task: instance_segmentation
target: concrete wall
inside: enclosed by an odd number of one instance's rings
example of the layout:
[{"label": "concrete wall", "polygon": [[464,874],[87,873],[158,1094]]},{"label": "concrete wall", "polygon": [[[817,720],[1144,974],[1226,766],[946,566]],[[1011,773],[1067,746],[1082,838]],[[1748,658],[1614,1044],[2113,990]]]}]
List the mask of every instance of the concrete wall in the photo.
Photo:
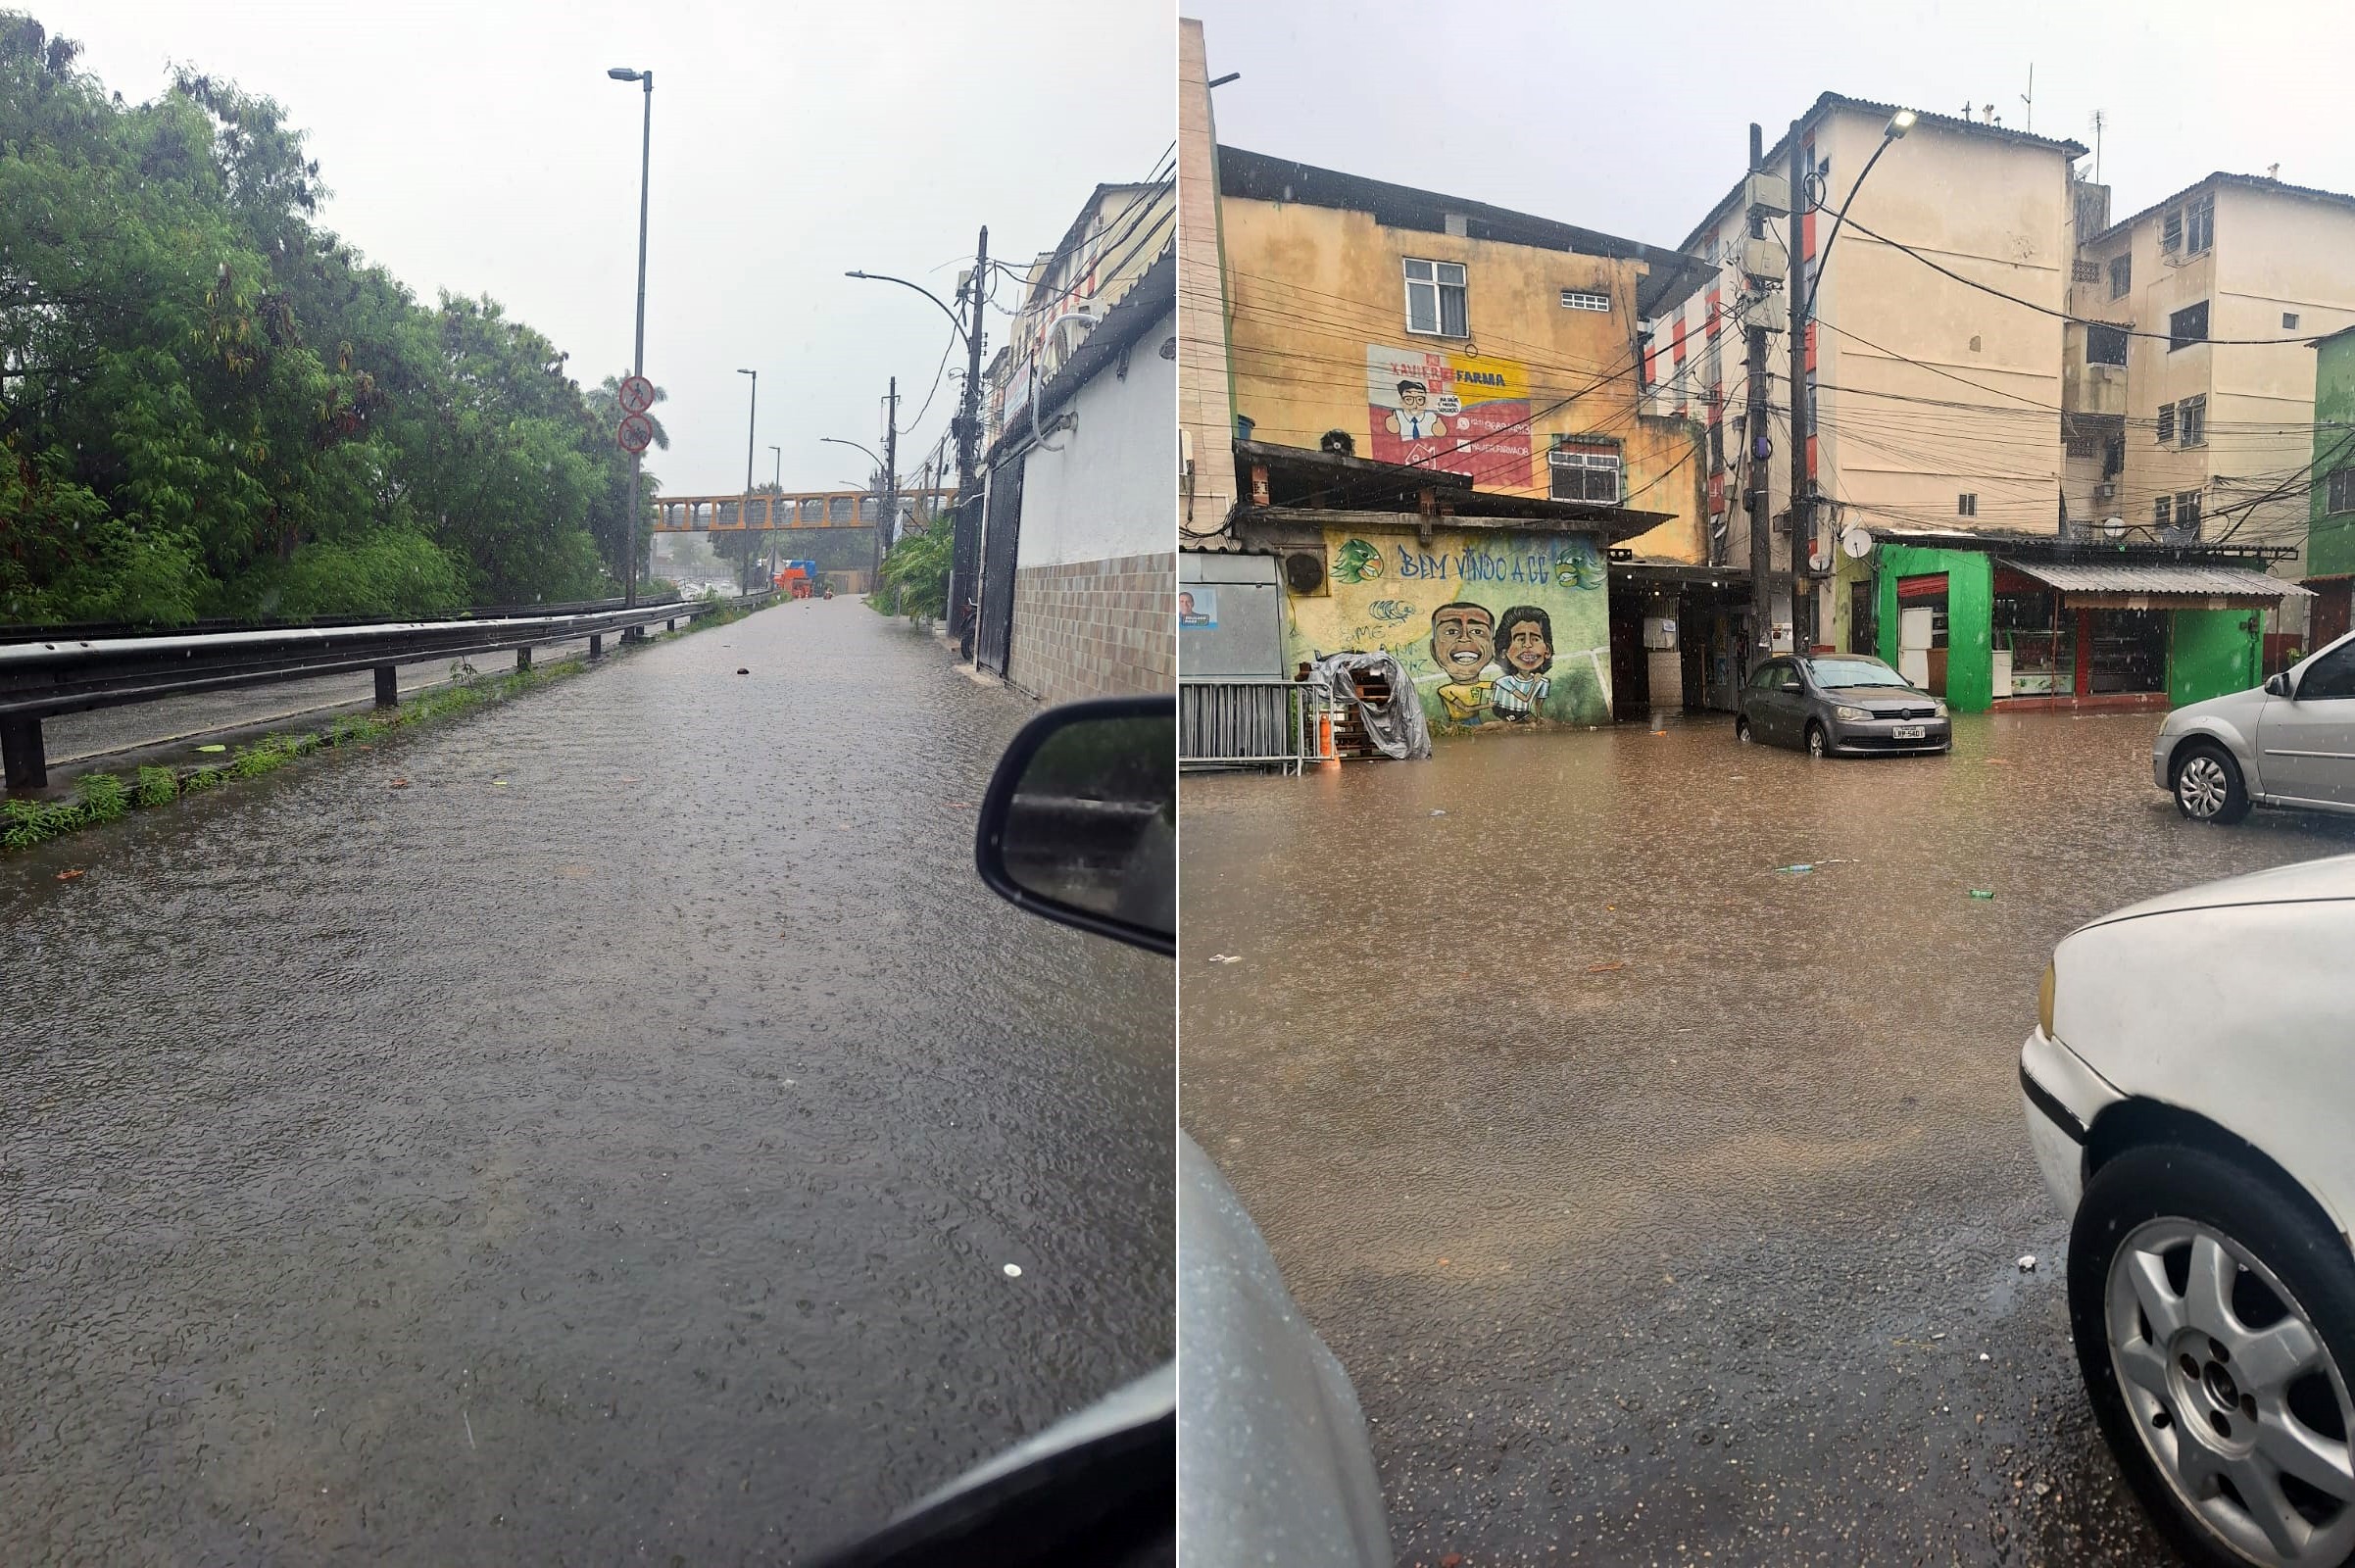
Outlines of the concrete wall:
[{"label": "concrete wall", "polygon": [[1174,316],[1159,319],[1130,347],[1124,366],[1106,366],[1055,414],[1071,412],[1078,423],[1025,454],[1007,679],[1046,700],[1175,689],[1175,557],[1169,519],[1175,395],[1174,360],[1160,354],[1175,336]]},{"label": "concrete wall", "polygon": [[[1542,497],[1549,492],[1547,453],[1556,435],[1600,437],[1620,443],[1626,506],[1675,514],[1677,519],[1628,543],[1640,555],[1701,560],[1695,427],[1687,421],[1643,418],[1638,395],[1635,298],[1640,263],[1382,226],[1369,214],[1228,197],[1220,207],[1232,316],[1231,362],[1238,414],[1253,420],[1255,440],[1312,449],[1335,428],[1350,434],[1358,457],[1428,464],[1471,474],[1480,487]],[[1465,265],[1469,337],[1449,340],[1406,331],[1402,262],[1407,256]],[[1418,444],[1388,429],[1401,378],[1450,385],[1465,407],[1460,415],[1443,415],[1444,434]],[[1562,307],[1564,289],[1609,296],[1609,312]]]},{"label": "concrete wall", "polygon": [[[1606,572],[1600,553],[1589,536],[1482,530],[1437,531],[1427,546],[1410,530],[1378,534],[1325,529],[1329,594],[1286,596],[1288,663],[1342,650],[1387,651],[1397,655],[1414,681],[1436,735],[1608,722],[1611,703]],[[1487,614],[1469,616],[1464,635],[1435,652],[1436,624],[1444,606],[1477,605]],[[1513,665],[1514,625],[1534,610],[1543,647]],[[1438,653],[1483,648],[1481,662],[1443,667]]]},{"label": "concrete wall", "polygon": [[1190,18],[1179,23],[1178,159],[1178,314],[1182,326],[1179,363],[1180,459],[1179,528],[1186,535],[1201,537],[1217,532],[1236,499],[1227,342],[1218,217],[1215,136],[1202,24]]}]

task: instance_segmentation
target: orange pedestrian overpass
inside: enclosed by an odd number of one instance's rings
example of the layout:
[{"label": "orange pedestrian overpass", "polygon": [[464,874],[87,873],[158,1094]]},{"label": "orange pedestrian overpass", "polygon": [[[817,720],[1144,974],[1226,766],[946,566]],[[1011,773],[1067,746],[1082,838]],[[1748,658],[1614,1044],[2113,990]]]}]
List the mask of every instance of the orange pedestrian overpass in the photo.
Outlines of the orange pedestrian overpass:
[{"label": "orange pedestrian overpass", "polygon": [[[734,531],[781,531],[828,528],[872,528],[881,520],[882,495],[871,490],[786,494],[759,493],[716,496],[656,498],[655,532]],[[901,489],[899,497],[920,515],[955,496],[955,489]]]}]

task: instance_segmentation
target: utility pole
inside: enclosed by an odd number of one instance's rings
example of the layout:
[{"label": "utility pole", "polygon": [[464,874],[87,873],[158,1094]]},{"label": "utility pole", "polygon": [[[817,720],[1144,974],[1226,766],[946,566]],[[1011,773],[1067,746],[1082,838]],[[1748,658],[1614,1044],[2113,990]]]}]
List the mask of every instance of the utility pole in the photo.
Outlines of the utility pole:
[{"label": "utility pole", "polygon": [[1800,121],[1791,122],[1788,148],[1790,272],[1786,291],[1791,307],[1789,336],[1791,396],[1790,505],[1792,642],[1794,653],[1806,654],[1814,642],[1815,606],[1809,557],[1812,534],[1812,497],[1807,445],[1811,412],[1806,364],[1806,341],[1812,299],[1802,239],[1804,217],[1810,206]]},{"label": "utility pole", "polygon": [[874,557],[875,579],[879,582],[883,555],[896,531],[898,521],[896,453],[898,394],[896,376],[892,376],[887,402],[887,422],[884,452],[884,506],[876,533]]},{"label": "utility pole", "polygon": [[988,290],[988,231],[985,224],[979,230],[975,266],[969,281],[970,323],[966,331],[968,361],[958,426],[957,521],[954,525],[949,612],[950,627],[958,635],[960,658],[971,659],[973,650],[973,619],[965,605],[973,598],[979,571],[980,539],[979,491],[976,472],[980,431],[980,383],[984,338],[984,308]]},{"label": "utility pole", "polygon": [[[1769,280],[1745,270],[1744,293],[1752,303],[1745,327],[1746,410],[1744,423],[1744,505],[1749,526],[1749,566],[1752,579],[1752,667],[1772,655],[1772,561],[1766,428],[1767,409],[1767,336],[1762,306]],[[1749,170],[1753,175],[1761,172],[1764,156],[1761,126],[1754,122],[1749,127]],[[1750,200],[1747,212],[1747,233],[1754,239],[1763,239],[1765,208]]]}]

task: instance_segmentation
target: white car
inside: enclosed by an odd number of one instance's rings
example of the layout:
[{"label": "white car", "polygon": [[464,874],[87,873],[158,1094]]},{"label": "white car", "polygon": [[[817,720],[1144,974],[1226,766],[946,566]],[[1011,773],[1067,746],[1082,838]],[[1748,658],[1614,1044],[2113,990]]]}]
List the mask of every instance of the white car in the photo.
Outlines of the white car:
[{"label": "white car", "polygon": [[2254,804],[2355,814],[2355,633],[2328,646],[2259,687],[2185,706],[2170,713],[2153,745],[2153,781],[2172,796],[2183,816],[2224,825],[2241,819]]},{"label": "white car", "polygon": [[2192,1563],[2338,1566],[2355,1557],[2355,1406],[2348,1394],[2355,1365],[2355,855],[2218,881],[2130,906],[2075,931],[2057,946],[2019,1067],[2030,1134],[2047,1187],[2073,1219],[2066,1266],[2077,1359],[2104,1436],[2138,1495]]}]

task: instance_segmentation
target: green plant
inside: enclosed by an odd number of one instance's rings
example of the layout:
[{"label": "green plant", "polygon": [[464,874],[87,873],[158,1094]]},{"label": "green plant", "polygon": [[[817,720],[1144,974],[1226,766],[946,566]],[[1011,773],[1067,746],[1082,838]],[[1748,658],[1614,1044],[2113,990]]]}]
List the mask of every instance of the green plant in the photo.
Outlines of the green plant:
[{"label": "green plant", "polygon": [[114,775],[106,773],[94,773],[84,777],[79,783],[77,793],[80,812],[85,823],[117,820],[129,809],[129,799],[122,781]]},{"label": "green plant", "polygon": [[143,808],[169,804],[178,796],[177,774],[172,768],[155,765],[146,765],[138,768],[135,804]]}]

